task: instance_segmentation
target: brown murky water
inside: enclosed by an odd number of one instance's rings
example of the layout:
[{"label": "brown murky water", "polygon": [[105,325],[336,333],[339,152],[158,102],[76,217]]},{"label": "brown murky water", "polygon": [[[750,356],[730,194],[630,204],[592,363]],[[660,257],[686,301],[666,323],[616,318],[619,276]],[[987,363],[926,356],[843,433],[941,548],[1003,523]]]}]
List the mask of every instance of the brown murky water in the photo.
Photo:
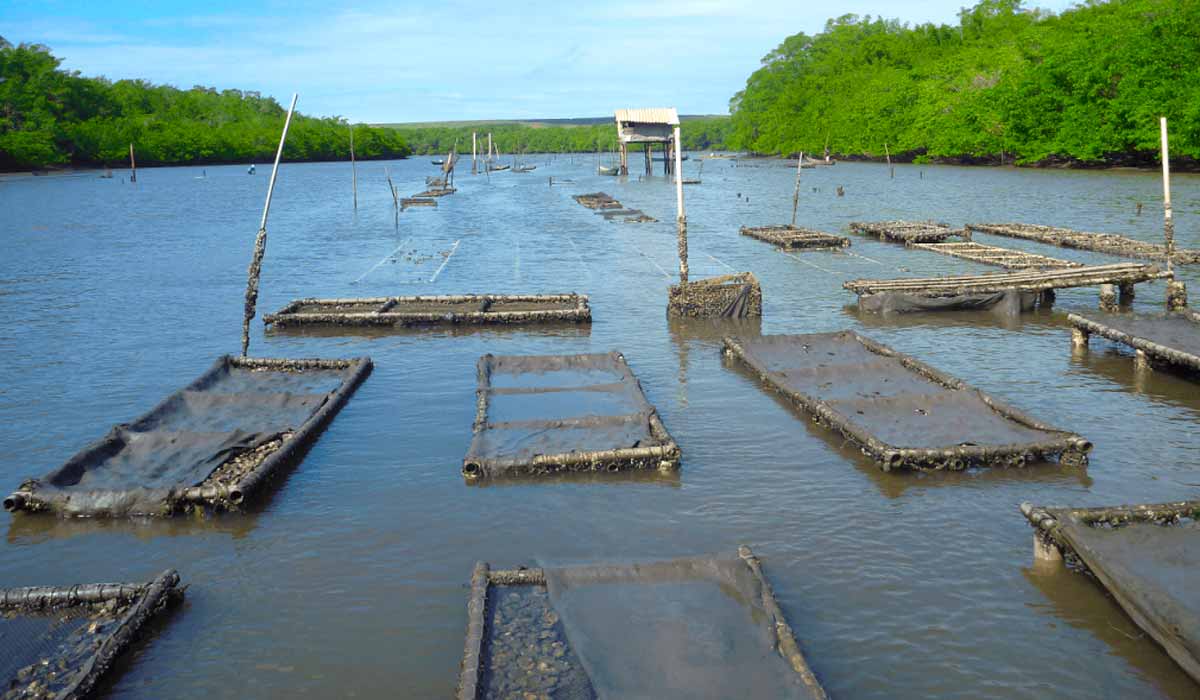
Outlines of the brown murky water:
[{"label": "brown murky water", "polygon": [[[775,164],[735,168],[726,160],[706,163],[702,185],[687,187],[693,278],[751,269],[765,289],[763,333],[856,330],[945,370],[1096,444],[1086,472],[1050,465],[955,474],[887,474],[719,357],[722,328],[668,322],[663,309],[676,258],[670,183],[595,177],[592,158],[560,159],[530,172],[459,177],[458,194],[394,217],[381,162],[361,165],[358,213],[351,210],[347,164],[285,164],[277,190],[263,275],[260,315],[299,297],[490,292],[587,292],[595,314],[591,328],[263,334],[257,321],[251,351],[258,356],[372,356],[376,369],[296,470],[251,513],[161,522],[72,522],[0,514],[0,586],[145,579],[173,565],[191,585],[186,602],[129,661],[107,692],[113,697],[447,697],[455,684],[465,625],[466,581],[479,558],[497,565],[661,559],[753,546],[817,675],[836,698],[1196,697],[1200,691],[1087,577],[1032,566],[1030,529],[1015,507],[1021,502],[1094,505],[1194,497],[1199,489],[1200,383],[1166,373],[1135,374],[1130,356],[1098,338],[1086,354],[1072,353],[1065,312],[1096,308],[1095,289],[1061,292],[1056,309],[1011,319],[960,313],[882,318],[859,314],[843,279],[989,270],[969,262],[856,237],[846,253],[786,253],[737,234],[738,227],[787,221],[793,171]],[[7,490],[56,466],[114,424],[134,418],[238,345],[245,274],[267,178],[235,168],[145,170],[136,186],[88,176],[0,179],[0,310],[6,326],[0,334],[0,486]],[[471,438],[479,355],[623,352],[684,454],[680,474],[465,485],[458,469]],[[835,232],[852,220],[934,217],[950,222],[1024,220],[1154,239],[1162,229],[1154,174],[898,166],[894,181],[879,164],[842,164],[804,173],[802,224]],[[1173,182],[1181,244],[1200,248],[1200,178],[1182,175]],[[575,203],[569,195],[602,189],[660,223],[613,224]],[[419,159],[389,165],[402,193],[421,191],[432,166]],[[979,235],[981,241],[1095,263],[1112,258]],[[1162,284],[1139,287],[1138,308],[1151,311],[1164,295]],[[1186,271],[1193,297],[1200,296],[1200,274]],[[549,176],[574,178],[577,184],[547,187]]]}]

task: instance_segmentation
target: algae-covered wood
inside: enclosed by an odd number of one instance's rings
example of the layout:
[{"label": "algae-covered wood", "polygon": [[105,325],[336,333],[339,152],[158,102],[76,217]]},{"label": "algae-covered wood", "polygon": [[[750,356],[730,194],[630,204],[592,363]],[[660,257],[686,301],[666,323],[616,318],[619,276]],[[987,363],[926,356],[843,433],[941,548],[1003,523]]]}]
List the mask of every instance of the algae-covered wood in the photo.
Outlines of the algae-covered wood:
[{"label": "algae-covered wood", "polygon": [[763,382],[859,445],[885,471],[899,468],[959,470],[973,466],[1022,466],[1030,462],[1054,457],[1073,465],[1084,464],[1092,445],[1079,435],[1044,424],[985,393],[908,356],[850,331],[797,335],[769,335],[753,338],[725,338],[726,353],[747,365]]},{"label": "algae-covered wood", "polygon": [[572,293],[540,295],[464,295],[323,299],[310,298],[293,301],[278,312],[264,317],[265,325],[278,328],[314,326],[400,326],[567,323],[591,323],[591,311],[587,296]]},{"label": "algae-covered wood", "polygon": [[567,471],[616,471],[628,469],[677,469],[681,451],[663,425],[655,408],[646,400],[639,382],[619,352],[602,354],[533,356],[483,356],[478,363],[477,411],[473,438],[461,468],[466,479],[515,475],[536,475]]}]

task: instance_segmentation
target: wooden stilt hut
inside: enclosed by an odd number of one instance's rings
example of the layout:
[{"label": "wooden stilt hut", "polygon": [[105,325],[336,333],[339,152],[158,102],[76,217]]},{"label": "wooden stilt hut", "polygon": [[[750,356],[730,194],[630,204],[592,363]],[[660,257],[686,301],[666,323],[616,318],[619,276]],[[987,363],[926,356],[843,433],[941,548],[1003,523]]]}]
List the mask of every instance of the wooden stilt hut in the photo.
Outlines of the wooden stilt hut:
[{"label": "wooden stilt hut", "polygon": [[662,143],[664,150],[664,175],[672,174],[679,159],[672,157],[672,153],[678,150],[679,138],[679,120],[676,108],[647,108],[645,109],[619,109],[615,111],[619,148],[620,152],[619,175],[628,175],[628,152],[630,144],[643,144],[645,156],[645,175],[652,175],[652,161],[651,148],[653,144]]}]

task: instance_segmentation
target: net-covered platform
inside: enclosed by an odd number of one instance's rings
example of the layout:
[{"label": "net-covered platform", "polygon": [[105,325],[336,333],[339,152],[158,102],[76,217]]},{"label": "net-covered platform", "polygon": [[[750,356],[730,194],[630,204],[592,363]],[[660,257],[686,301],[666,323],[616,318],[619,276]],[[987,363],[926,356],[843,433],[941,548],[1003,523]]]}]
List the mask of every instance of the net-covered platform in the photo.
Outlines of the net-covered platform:
[{"label": "net-covered platform", "polygon": [[670,286],[668,290],[668,316],[675,318],[753,318],[762,316],[762,288],[753,273],[743,272],[711,278],[701,279]]},{"label": "net-covered platform", "polygon": [[963,229],[952,229],[948,224],[931,221],[886,221],[882,222],[850,222],[851,231],[866,235],[870,235],[885,241],[908,244],[935,242],[941,242],[952,236],[969,238],[969,233]]},{"label": "net-covered platform", "polygon": [[1169,279],[1174,276],[1152,264],[1130,263],[1113,264],[1082,267],[925,278],[873,279],[858,279],[844,282],[842,286],[858,295],[860,307],[864,310],[882,312],[901,312],[990,308],[1009,303],[1020,311],[1030,309],[1039,297],[1052,299],[1054,290],[1066,288],[1113,285],[1132,290],[1133,284],[1160,279]]},{"label": "net-covered platform", "polygon": [[437,207],[438,203],[436,199],[425,197],[412,197],[410,198],[402,198],[400,202],[402,210],[413,207]]},{"label": "net-covered platform", "polygon": [[1145,316],[1125,314],[1109,314],[1099,318],[1089,318],[1071,313],[1067,318],[1074,330],[1075,345],[1086,345],[1090,335],[1095,334],[1130,347],[1137,351],[1139,357],[1200,372],[1200,313],[1185,311],[1158,316]]},{"label": "net-covered platform", "polygon": [[320,299],[310,298],[293,301],[276,313],[264,316],[264,323],[270,327],[290,327],[314,325],[333,326],[391,326],[562,323],[591,323],[591,312],[587,296],[576,294],[551,295],[479,295],[423,296],[335,299]]},{"label": "net-covered platform", "polygon": [[[1009,223],[1005,224],[967,224],[968,230],[990,234],[1033,241],[1061,247],[1099,252],[1121,256],[1162,261],[1166,260],[1166,245],[1144,242],[1116,234],[1085,232],[1050,226]],[[1175,249],[1173,261],[1180,264],[1200,264],[1200,250]]]},{"label": "net-covered platform", "polygon": [[614,198],[603,192],[598,192],[577,195],[573,195],[573,199],[586,208],[594,210],[596,214],[603,216],[608,221],[619,221],[627,223],[641,223],[654,222],[658,220],[646,214],[640,210],[627,208]]},{"label": "net-covered platform", "polygon": [[0,696],[3,700],[86,697],[112,668],[117,659],[139,636],[147,622],[183,596],[178,575],[169,569],[147,584],[85,584],[66,587],[37,587],[0,589]]},{"label": "net-covered platform", "polygon": [[577,700],[596,698],[731,698],[824,700],[826,694],[805,659],[753,552],[743,545],[735,555],[700,557],[641,564],[494,570],[485,563],[477,564],[472,576],[465,647],[457,693],[458,700],[525,697]]},{"label": "net-covered platform", "polygon": [[414,194],[412,198],[433,198],[445,196],[452,194],[456,192],[456,187],[431,187],[424,191]]},{"label": "net-covered platform", "polygon": [[1057,456],[1064,464],[1083,465],[1092,445],[1081,436],[1046,425],[985,393],[908,356],[851,331],[803,335],[768,335],[755,338],[725,338],[725,353],[749,366],[762,381],[814,416],[815,421],[827,425],[859,445],[885,471],[901,468],[959,470],[974,466],[1019,466]]},{"label": "net-covered platform", "polygon": [[756,227],[741,227],[740,233],[775,245],[782,248],[791,250],[804,249],[838,249],[851,246],[851,242],[848,238],[810,229],[785,225],[771,225]]},{"label": "net-covered platform", "polygon": [[614,209],[621,209],[622,207],[619,201],[606,193],[602,192],[597,192],[575,195],[573,195],[573,199],[581,205],[587,208],[595,210]]},{"label": "net-covered platform", "polygon": [[1035,528],[1038,547],[1043,552],[1057,551],[1073,568],[1090,572],[1138,626],[1158,642],[1189,675],[1200,682],[1200,574],[1200,500],[1169,503],[1080,509],[1035,506],[1027,503],[1021,505],[1021,511]]},{"label": "net-covered platform", "polygon": [[912,248],[935,252],[984,264],[993,265],[1010,269],[1037,269],[1083,267],[1082,263],[1064,260],[1017,250],[967,241],[965,242],[919,243],[910,244]]},{"label": "net-covered platform", "polygon": [[467,479],[497,476],[549,474],[566,471],[616,471],[630,469],[677,469],[681,452],[663,425],[654,407],[646,400],[639,382],[619,352],[602,354],[531,356],[483,356],[478,363],[477,413],[474,424],[474,435],[461,469]]},{"label": "net-covered platform", "polygon": [[195,506],[236,507],[262,487],[271,474],[297,460],[371,370],[371,359],[321,360],[245,358],[224,356],[200,377],[133,422],[119,425],[41,479],[30,479],[2,502],[7,510],[44,511],[71,516],[169,515]]}]

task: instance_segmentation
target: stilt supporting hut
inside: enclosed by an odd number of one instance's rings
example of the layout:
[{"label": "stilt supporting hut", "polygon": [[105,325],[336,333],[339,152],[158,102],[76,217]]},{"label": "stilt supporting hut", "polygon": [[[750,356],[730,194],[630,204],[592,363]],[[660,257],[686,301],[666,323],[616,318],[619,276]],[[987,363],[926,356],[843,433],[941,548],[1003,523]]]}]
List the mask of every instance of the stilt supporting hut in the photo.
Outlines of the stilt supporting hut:
[{"label": "stilt supporting hut", "polygon": [[678,159],[673,160],[672,153],[678,148],[679,138],[679,120],[676,108],[649,108],[645,109],[619,109],[615,111],[620,156],[619,175],[628,175],[628,152],[630,144],[643,144],[645,155],[645,175],[652,175],[652,166],[651,145],[658,143],[664,144],[664,175],[672,174]]},{"label": "stilt supporting hut", "polygon": [[[680,272],[680,283],[670,287],[668,294],[668,317],[714,317],[735,318],[758,317],[762,316],[762,291],[757,279],[751,272],[744,272],[689,282],[687,232],[687,227],[683,196],[680,153],[675,151],[677,209],[678,245]],[[674,141],[679,142],[679,127],[674,128]]]}]

